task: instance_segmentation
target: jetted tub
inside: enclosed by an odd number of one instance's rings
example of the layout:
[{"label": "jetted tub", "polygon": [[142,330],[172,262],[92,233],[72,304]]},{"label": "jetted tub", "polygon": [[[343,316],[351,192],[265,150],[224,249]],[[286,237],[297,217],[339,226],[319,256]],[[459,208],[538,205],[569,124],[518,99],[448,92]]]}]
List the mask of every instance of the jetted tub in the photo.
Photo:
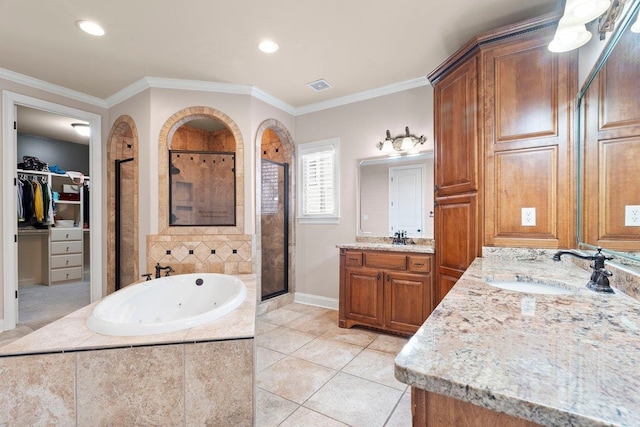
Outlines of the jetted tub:
[{"label": "jetted tub", "polygon": [[210,273],[200,274],[196,273],[164,277],[128,286],[106,297],[96,305],[87,320],[87,326],[95,332],[106,335],[131,336],[149,335],[186,329],[212,321],[234,310],[244,301],[247,293],[245,284],[237,278],[229,275]]}]

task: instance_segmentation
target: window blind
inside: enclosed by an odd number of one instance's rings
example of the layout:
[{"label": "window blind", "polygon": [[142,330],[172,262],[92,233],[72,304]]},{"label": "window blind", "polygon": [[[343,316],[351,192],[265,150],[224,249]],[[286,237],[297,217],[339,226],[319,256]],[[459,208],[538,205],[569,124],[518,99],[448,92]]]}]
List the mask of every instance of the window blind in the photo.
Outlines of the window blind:
[{"label": "window blind", "polygon": [[333,215],[335,212],[335,191],[334,150],[331,149],[323,151],[318,151],[302,155],[302,197],[303,195],[302,208],[302,215]]}]

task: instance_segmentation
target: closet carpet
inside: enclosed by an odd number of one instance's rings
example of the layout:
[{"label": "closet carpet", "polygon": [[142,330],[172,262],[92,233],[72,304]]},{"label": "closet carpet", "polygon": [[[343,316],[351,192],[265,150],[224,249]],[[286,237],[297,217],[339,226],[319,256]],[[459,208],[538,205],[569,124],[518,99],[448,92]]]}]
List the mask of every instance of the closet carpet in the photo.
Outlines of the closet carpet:
[{"label": "closet carpet", "polygon": [[89,304],[90,298],[89,281],[48,286],[40,285],[28,285],[19,287],[19,317],[18,324],[28,326],[35,330],[45,325]]}]

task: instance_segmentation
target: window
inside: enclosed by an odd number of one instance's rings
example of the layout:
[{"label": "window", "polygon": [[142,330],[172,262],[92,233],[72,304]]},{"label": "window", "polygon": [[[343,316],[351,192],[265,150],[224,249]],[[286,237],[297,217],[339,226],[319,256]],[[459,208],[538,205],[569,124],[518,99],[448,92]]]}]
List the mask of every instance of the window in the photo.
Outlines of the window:
[{"label": "window", "polygon": [[327,223],[336,224],[339,220],[339,138],[304,144],[300,144],[298,148],[298,219],[300,223]]}]

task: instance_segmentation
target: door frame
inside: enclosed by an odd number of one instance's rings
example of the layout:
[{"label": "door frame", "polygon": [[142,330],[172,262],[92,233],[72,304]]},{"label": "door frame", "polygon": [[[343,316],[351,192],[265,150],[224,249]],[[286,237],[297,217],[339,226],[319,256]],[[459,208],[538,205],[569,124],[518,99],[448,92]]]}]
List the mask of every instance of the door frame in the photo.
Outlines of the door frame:
[{"label": "door frame", "polygon": [[90,302],[98,301],[103,295],[103,255],[102,244],[103,240],[102,197],[102,117],[98,114],[85,111],[9,91],[2,90],[2,121],[3,125],[2,160],[3,171],[2,176],[3,187],[2,191],[3,217],[2,221],[3,269],[2,275],[4,304],[3,319],[0,330],[8,331],[16,328],[18,312],[18,300],[16,293],[18,286],[17,225],[16,214],[17,210],[15,192],[13,183],[17,170],[17,132],[12,125],[17,119],[17,105],[41,110],[88,122],[92,131],[89,144],[91,191],[90,210],[91,214],[90,243]]}]

